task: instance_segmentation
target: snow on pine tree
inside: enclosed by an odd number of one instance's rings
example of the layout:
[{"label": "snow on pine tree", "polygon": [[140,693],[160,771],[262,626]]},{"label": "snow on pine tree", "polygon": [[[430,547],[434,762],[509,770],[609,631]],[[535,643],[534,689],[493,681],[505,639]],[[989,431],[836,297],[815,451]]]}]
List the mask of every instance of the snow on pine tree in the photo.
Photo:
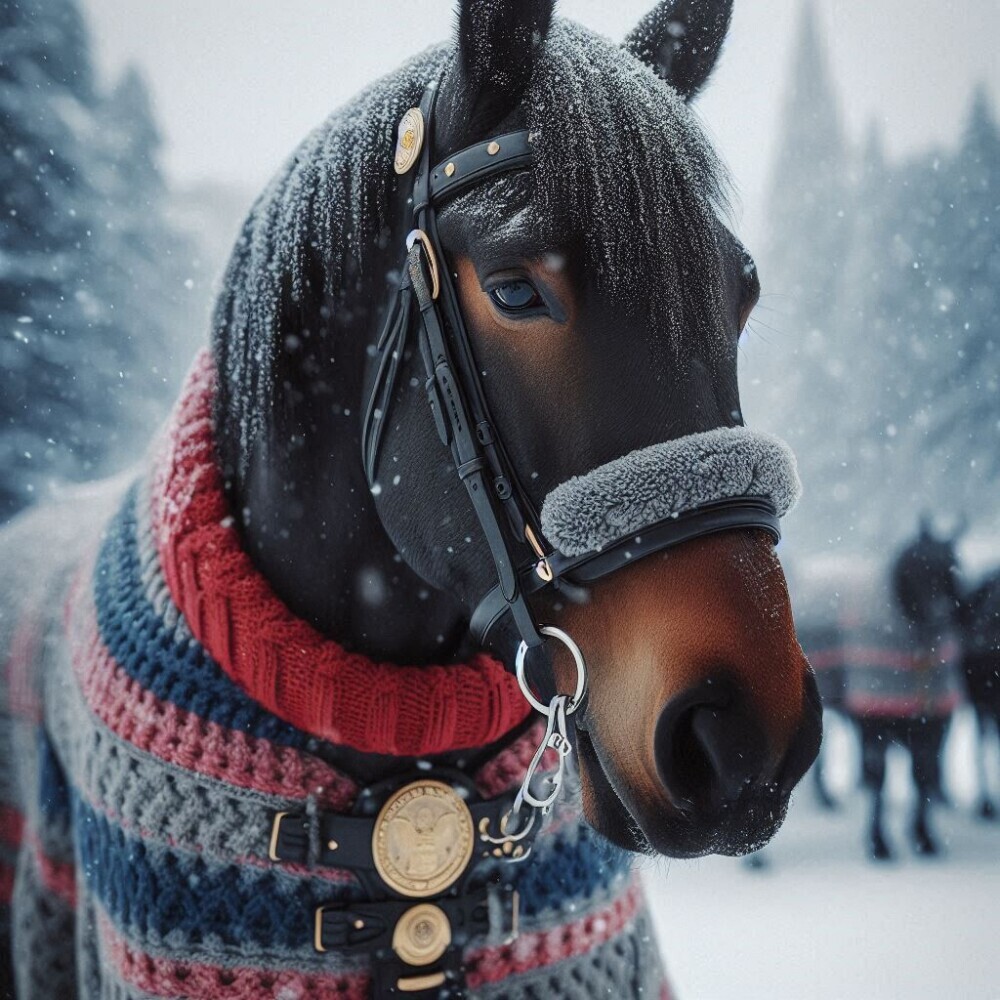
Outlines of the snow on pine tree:
[{"label": "snow on pine tree", "polygon": [[841,518],[846,488],[842,473],[847,441],[838,420],[850,374],[838,343],[844,332],[836,327],[836,313],[849,233],[846,210],[852,161],[813,3],[802,6],[774,165],[767,200],[768,235],[759,260],[764,295],[756,313],[759,334],[771,347],[765,352],[750,350],[747,356],[749,390],[747,394],[755,419],[785,436],[796,450],[805,485],[823,482],[822,490],[809,489],[807,513],[789,517],[787,532],[794,543],[800,525],[810,536],[834,541],[847,530]]},{"label": "snow on pine tree", "polygon": [[967,518],[989,528],[996,515],[993,499],[1000,470],[997,449],[1000,425],[1000,355],[996,349],[1000,274],[1000,242],[994,177],[1000,162],[1000,138],[984,95],[976,100],[964,140],[955,151],[933,150],[889,166],[870,142],[854,202],[852,239],[841,297],[843,304],[839,325],[852,345],[850,360],[858,387],[844,417],[851,432],[848,477],[860,537],[868,543],[895,543],[914,528],[918,514],[924,510],[952,523]]},{"label": "snow on pine tree", "polygon": [[981,528],[1000,528],[995,497],[1000,470],[1000,227],[996,183],[1000,157],[1000,133],[984,91],[976,97],[963,140],[956,150],[933,149],[896,163],[886,161],[879,129],[873,125],[861,151],[853,149],[843,135],[811,4],[805,4],[768,214],[772,234],[760,263],[765,289],[763,323],[779,327],[781,338],[764,349],[748,352],[751,381],[748,402],[762,423],[794,440],[805,489],[803,501],[787,522],[791,545],[810,551],[832,548],[888,552],[914,531],[922,511],[953,523],[965,517]]},{"label": "snow on pine tree", "polygon": [[[156,133],[138,77],[129,73],[111,95],[102,94],[95,81],[85,26],[76,0],[8,0],[0,6],[0,458],[0,521],[59,482],[100,476],[129,460],[161,415],[172,391],[176,366],[170,357],[168,323],[182,312],[184,244],[163,225],[163,186],[155,165]],[[179,289],[172,300],[164,300],[163,287]]]},{"label": "snow on pine tree", "polygon": [[939,395],[944,403],[936,407],[929,443],[947,459],[943,463],[947,479],[966,483],[964,501],[970,516],[978,509],[998,515],[996,499],[1000,468],[1000,127],[984,87],[975,94],[961,146],[949,167],[952,180],[949,218],[952,237],[938,263],[939,284],[935,290],[935,308],[940,316],[949,318],[950,348],[939,376]]}]

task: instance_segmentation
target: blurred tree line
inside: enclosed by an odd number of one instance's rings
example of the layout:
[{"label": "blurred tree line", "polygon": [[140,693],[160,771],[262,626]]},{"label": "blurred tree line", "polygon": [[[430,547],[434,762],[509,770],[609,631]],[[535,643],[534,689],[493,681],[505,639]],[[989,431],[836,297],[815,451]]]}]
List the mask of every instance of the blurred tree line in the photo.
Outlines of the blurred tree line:
[{"label": "blurred tree line", "polygon": [[873,124],[860,150],[846,137],[811,3],[803,11],[768,204],[770,239],[760,266],[765,290],[759,335],[769,341],[766,360],[753,351],[749,365],[759,401],[754,418],[790,439],[797,453],[806,493],[789,526],[793,544],[812,552],[825,548],[885,549],[914,529],[919,512],[928,511],[954,521],[964,517],[984,528],[997,528],[1000,453],[1000,130],[985,90],[976,92],[956,148],[928,151],[898,164],[886,160],[879,125]]},{"label": "blurred tree line", "polygon": [[191,328],[201,305],[190,293],[194,252],[190,241],[167,222],[167,189],[157,163],[160,140],[145,84],[137,71],[128,69],[110,89],[101,87],[95,77],[87,32],[76,0],[1,0],[0,5],[0,522],[59,482],[89,479],[111,472],[134,457],[161,418],[190,355],[189,344],[177,350],[178,339]]}]

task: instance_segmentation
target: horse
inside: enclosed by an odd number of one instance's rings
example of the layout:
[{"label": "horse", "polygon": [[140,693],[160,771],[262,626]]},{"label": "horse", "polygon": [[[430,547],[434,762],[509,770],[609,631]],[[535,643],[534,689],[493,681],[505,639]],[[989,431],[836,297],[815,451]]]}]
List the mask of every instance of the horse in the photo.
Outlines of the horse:
[{"label": "horse", "polygon": [[[39,542],[71,519],[67,509],[22,518],[4,539],[4,563],[26,568],[4,583],[9,657],[7,767],[19,761],[23,836],[12,920],[18,990],[116,989],[121,996],[330,995],[651,995],[665,990],[630,855],[747,854],[772,837],[818,748],[822,721],[815,682],[798,642],[774,539],[798,484],[785,448],[743,427],[735,365],[739,338],[761,287],[751,257],[725,224],[725,175],[688,104],[708,80],[728,31],[732,0],[660,2],[619,45],[553,15],[551,0],[461,0],[455,40],[421,54],[365,91],[306,138],[251,209],[225,274],[208,352],[196,364],[147,475],[115,502],[89,569],[45,571]],[[48,603],[68,603],[64,615],[15,615],[44,577]],[[77,962],[54,962],[48,944],[76,928]],[[71,651],[37,640],[39,621],[67,631]],[[54,564],[85,544],[49,546]]]},{"label": "horse", "polygon": [[886,755],[893,742],[909,751],[916,795],[909,832],[914,851],[922,855],[936,855],[940,851],[930,826],[930,808],[933,801],[943,799],[940,758],[951,717],[960,702],[958,671],[961,651],[958,623],[957,584],[952,546],[922,530],[919,537],[903,548],[888,568],[870,564],[865,578],[847,594],[842,611],[842,637],[846,684],[844,696],[845,711],[859,729],[862,759],[862,782],[870,791],[872,804],[867,843],[872,860],[889,861],[893,853],[883,828]]},{"label": "horse", "polygon": [[991,742],[991,728],[995,734],[993,742],[1000,737],[1000,573],[992,573],[962,600],[960,619],[963,636],[962,674],[968,699],[975,712],[978,729],[977,754],[977,768],[980,786],[979,815],[986,820],[996,818],[996,805],[990,793],[986,762]]}]

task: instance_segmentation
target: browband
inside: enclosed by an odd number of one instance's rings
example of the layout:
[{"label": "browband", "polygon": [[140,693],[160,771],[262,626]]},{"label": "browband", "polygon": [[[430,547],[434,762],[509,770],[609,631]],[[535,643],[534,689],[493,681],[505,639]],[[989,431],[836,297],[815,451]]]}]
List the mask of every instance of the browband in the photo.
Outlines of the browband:
[{"label": "browband", "polygon": [[[529,133],[525,130],[502,135],[488,141],[467,147],[433,168],[430,175],[429,193],[430,201],[438,207],[485,179],[498,173],[523,168],[531,165],[533,157]],[[415,205],[413,210],[417,211],[427,206]]]}]

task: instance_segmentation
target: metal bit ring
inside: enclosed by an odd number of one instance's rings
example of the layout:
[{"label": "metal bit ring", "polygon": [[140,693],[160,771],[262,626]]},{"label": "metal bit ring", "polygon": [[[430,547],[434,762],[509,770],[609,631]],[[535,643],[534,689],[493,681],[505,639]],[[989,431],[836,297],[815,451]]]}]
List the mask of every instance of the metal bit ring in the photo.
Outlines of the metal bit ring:
[{"label": "metal bit ring", "polygon": [[[582,703],[587,689],[586,667],[583,655],[575,641],[564,631],[556,627],[544,625],[537,629],[541,634],[558,640],[564,644],[573,657],[577,671],[577,686],[573,696],[567,702],[565,711],[567,716],[573,714]],[[525,660],[529,647],[523,640],[518,647],[515,663],[516,676],[523,695],[536,711],[547,716],[551,714],[551,706],[541,702],[532,691],[525,676]]]}]

